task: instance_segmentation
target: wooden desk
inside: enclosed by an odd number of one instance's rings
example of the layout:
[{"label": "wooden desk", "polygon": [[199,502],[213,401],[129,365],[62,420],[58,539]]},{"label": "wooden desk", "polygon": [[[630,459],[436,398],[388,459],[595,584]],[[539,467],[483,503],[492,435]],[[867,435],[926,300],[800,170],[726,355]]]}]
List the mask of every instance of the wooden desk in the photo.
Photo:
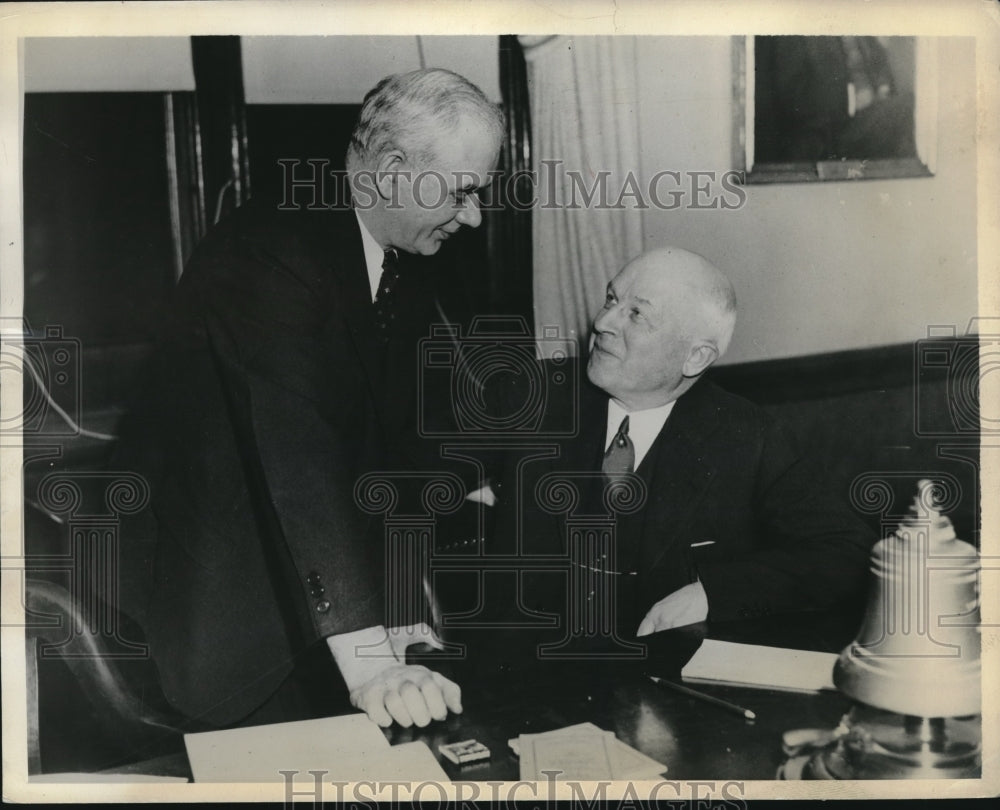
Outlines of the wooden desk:
[{"label": "wooden desk", "polygon": [[667,779],[774,779],[783,758],[780,739],[784,731],[803,727],[833,728],[849,706],[849,700],[834,692],[814,695],[725,687],[698,687],[703,691],[753,709],[759,718],[753,723],[703,702],[665,690],[646,679],[633,676],[596,684],[586,691],[551,686],[529,695],[514,695],[495,689],[465,692],[465,713],[424,729],[390,729],[386,735],[393,744],[421,739],[437,754],[439,744],[474,738],[491,748],[492,760],[458,767],[439,756],[446,773],[455,781],[518,780],[520,764],[506,742],[520,734],[546,731],[586,721],[614,732],[619,739],[668,766]]},{"label": "wooden desk", "polygon": [[[506,742],[522,733],[538,733],[588,721],[615,734],[619,739],[669,767],[665,779],[772,780],[783,760],[780,736],[788,730],[803,728],[833,728],[850,706],[849,699],[833,691],[816,694],[698,684],[697,689],[753,710],[758,719],[751,723],[732,713],[656,685],[646,676],[647,664],[620,662],[563,662],[517,673],[503,670],[472,656],[466,661],[439,662],[438,667],[462,685],[464,713],[421,729],[394,726],[384,731],[391,745],[417,740],[426,742],[453,781],[519,780],[519,762]],[[711,638],[831,652],[841,650],[854,636],[858,618],[814,613],[699,628]],[[457,766],[438,754],[438,745],[475,738],[489,747],[493,757],[488,762]],[[181,753],[117,769],[114,771],[191,776],[185,754]],[[678,669],[695,649],[699,631],[672,631],[683,654],[674,662]],[[653,669],[664,675],[668,663]]]},{"label": "wooden desk", "polygon": [[[452,673],[463,689],[463,713],[422,729],[392,727],[385,732],[392,745],[417,739],[425,742],[437,756],[439,745],[474,737],[491,749],[491,761],[458,766],[439,756],[439,760],[451,779],[467,781],[518,780],[520,763],[506,742],[522,733],[537,733],[588,721],[615,734],[619,739],[669,767],[665,779],[772,780],[784,759],[780,739],[785,731],[803,728],[834,728],[851,705],[850,700],[836,692],[814,694],[699,684],[696,689],[753,710],[758,718],[753,722],[699,700],[670,691],[653,683],[638,664],[582,662],[553,665],[552,672],[529,684],[521,679],[463,677],[463,665],[454,666]],[[709,638],[839,653],[854,637],[857,619],[816,613],[707,627]]]}]

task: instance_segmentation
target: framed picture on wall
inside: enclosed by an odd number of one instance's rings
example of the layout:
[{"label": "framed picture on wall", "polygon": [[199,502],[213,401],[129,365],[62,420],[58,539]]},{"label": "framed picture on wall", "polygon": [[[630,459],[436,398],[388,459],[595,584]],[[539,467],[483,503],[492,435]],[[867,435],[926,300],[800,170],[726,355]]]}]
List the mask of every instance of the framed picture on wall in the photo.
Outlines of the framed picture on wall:
[{"label": "framed picture on wall", "polygon": [[794,182],[928,176],[934,174],[937,112],[937,55],[933,38],[857,36],[749,36],[734,38],[734,162],[749,183]]}]

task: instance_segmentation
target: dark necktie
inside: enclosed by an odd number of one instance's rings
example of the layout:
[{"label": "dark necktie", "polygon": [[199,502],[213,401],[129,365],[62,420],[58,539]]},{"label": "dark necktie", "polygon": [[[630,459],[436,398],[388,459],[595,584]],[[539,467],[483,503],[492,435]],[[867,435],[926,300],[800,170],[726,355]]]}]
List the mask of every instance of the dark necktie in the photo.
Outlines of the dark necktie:
[{"label": "dark necktie", "polygon": [[629,418],[627,414],[622,421],[618,431],[606,452],[602,464],[602,471],[608,476],[613,478],[634,471],[635,461],[635,448],[628,434],[629,424]]},{"label": "dark necktie", "polygon": [[389,324],[396,317],[393,308],[393,291],[399,278],[398,259],[396,251],[386,249],[382,266],[383,270],[374,301],[374,317],[376,330],[381,341],[386,344],[389,339]]}]

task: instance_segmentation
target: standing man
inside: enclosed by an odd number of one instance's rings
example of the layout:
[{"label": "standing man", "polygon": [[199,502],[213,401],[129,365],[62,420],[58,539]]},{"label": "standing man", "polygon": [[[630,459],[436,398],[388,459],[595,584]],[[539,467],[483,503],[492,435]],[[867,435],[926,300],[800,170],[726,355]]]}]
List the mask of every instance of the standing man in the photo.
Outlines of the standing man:
[{"label": "standing man", "polygon": [[354,484],[365,471],[420,467],[423,463],[416,432],[417,341],[449,309],[438,252],[452,234],[481,223],[477,194],[494,168],[504,129],[501,114],[476,86],[449,70],[429,69],[385,78],[366,97],[347,153],[352,205],[335,210],[291,211],[254,199],[213,230],[198,248],[177,289],[174,320],[140,400],[123,429],[118,464],[145,474],[151,489],[150,523],[142,534],[126,537],[122,555],[122,609],[142,625],[168,701],[186,715],[217,726],[299,719],[324,711],[323,697],[340,691],[337,669],[354,704],[381,725],[421,725],[461,710],[459,687],[435,672],[406,664],[400,636],[385,629],[381,522],[362,513],[355,502]]},{"label": "standing man", "polygon": [[[605,514],[616,499],[604,501],[602,490],[613,481],[635,489],[634,507],[617,514],[614,546],[602,558],[572,560],[571,580],[583,565],[588,588],[565,588],[551,572],[522,571],[526,609],[562,615],[561,633],[601,611],[614,610],[616,636],[622,640],[704,620],[723,621],[862,603],[873,535],[826,485],[815,462],[801,453],[787,431],[764,411],[702,379],[703,374],[726,350],[734,328],[737,304],[729,279],[702,257],[674,247],[646,253],[632,261],[609,283],[604,306],[594,321],[592,345],[578,401],[545,403],[551,413],[578,416],[578,434],[558,441],[558,450],[504,475],[497,532],[508,553],[555,556],[567,554],[567,516],[544,508],[546,482],[569,480],[579,487],[578,513]],[[617,601],[598,605],[602,593],[617,593]]]}]

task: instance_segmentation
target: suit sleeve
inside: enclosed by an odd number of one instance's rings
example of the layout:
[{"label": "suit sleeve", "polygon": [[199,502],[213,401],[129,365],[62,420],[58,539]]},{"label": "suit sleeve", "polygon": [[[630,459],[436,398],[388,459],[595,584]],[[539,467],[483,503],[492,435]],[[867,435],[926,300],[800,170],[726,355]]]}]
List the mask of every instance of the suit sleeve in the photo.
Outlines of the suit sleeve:
[{"label": "suit sleeve", "polygon": [[760,451],[752,502],[754,540],[752,549],[725,561],[697,564],[697,572],[708,596],[710,620],[723,621],[796,611],[828,609],[860,601],[864,597],[870,550],[876,538],[858,517],[828,488],[817,465],[800,454],[791,435],[777,423],[765,422],[760,430]]},{"label": "suit sleeve", "polygon": [[356,462],[371,438],[371,407],[353,353],[348,328],[324,283],[321,269],[293,244],[271,252],[262,240],[236,237],[222,250],[201,257],[206,270],[200,294],[209,344],[223,387],[236,435],[268,565],[287,613],[296,622],[306,642],[383,623],[381,544],[354,498]]}]

